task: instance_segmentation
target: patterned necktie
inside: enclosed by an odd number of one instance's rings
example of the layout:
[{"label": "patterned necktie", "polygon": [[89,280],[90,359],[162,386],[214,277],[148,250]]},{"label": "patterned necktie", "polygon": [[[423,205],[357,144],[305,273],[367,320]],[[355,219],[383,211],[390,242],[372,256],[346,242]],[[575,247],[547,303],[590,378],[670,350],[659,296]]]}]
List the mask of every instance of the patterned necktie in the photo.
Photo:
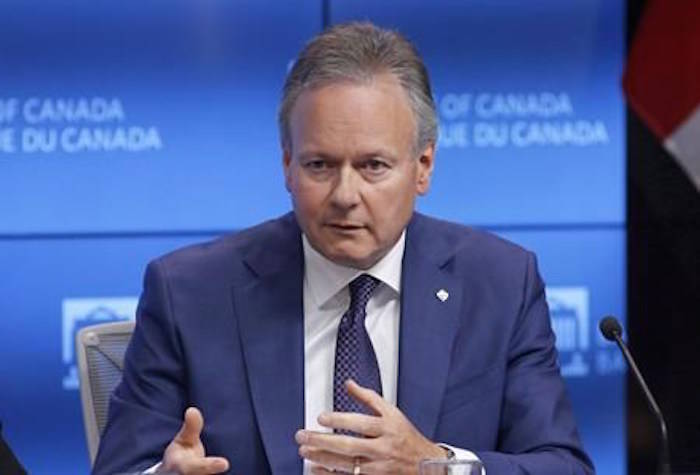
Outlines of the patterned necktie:
[{"label": "patterned necktie", "polygon": [[[345,387],[346,380],[351,378],[361,386],[372,389],[380,395],[382,394],[381,378],[375,353],[370,339],[365,327],[366,305],[372,293],[379,284],[378,280],[367,274],[362,274],[350,283],[351,302],[349,308],[343,316],[338,328],[335,362],[333,392],[334,412],[354,412],[371,414],[370,410],[350,397]],[[349,433],[345,431],[336,431],[342,433]]]}]

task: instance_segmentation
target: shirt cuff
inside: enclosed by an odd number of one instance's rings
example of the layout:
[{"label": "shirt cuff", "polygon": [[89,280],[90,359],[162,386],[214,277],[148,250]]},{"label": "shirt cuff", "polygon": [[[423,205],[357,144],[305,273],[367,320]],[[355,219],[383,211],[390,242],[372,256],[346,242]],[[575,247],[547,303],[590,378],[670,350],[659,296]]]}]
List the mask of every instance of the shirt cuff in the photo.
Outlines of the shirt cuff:
[{"label": "shirt cuff", "polygon": [[[478,456],[474,453],[468,450],[452,446],[448,444],[441,443],[437,443],[437,445],[446,449],[450,450],[455,454],[454,459],[458,460],[471,461],[476,461],[481,462]],[[486,470],[482,463],[481,475],[486,475]]]},{"label": "shirt cuff", "polygon": [[142,475],[146,475],[155,474],[162,464],[162,462],[158,462],[158,463],[154,465],[146,470],[142,472]]}]

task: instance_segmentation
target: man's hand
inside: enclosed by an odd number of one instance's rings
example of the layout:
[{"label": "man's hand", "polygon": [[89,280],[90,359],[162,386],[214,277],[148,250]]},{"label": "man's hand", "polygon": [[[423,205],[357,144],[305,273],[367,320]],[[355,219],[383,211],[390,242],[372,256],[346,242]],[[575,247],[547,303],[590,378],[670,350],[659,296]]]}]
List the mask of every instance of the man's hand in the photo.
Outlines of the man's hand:
[{"label": "man's hand", "polygon": [[204,424],[203,416],[197,408],[191,407],[186,410],[182,427],[166,449],[163,458],[163,462],[157,471],[174,472],[184,475],[200,475],[217,474],[228,470],[229,464],[225,458],[219,457],[206,457],[204,447],[200,439],[200,435]]},{"label": "man's hand", "polygon": [[297,431],[296,440],[299,445],[299,455],[316,464],[311,470],[317,474],[326,474],[338,471],[357,474],[356,465],[362,474],[416,474],[420,460],[430,458],[446,458],[446,452],[421,434],[401,412],[398,408],[385,401],[376,392],[360,386],[353,381],[348,381],[346,385],[349,394],[355,399],[370,408],[377,415],[371,416],[362,414],[337,412],[320,414],[318,420],[321,425],[328,428],[349,430],[365,437],[360,437],[303,430]]}]

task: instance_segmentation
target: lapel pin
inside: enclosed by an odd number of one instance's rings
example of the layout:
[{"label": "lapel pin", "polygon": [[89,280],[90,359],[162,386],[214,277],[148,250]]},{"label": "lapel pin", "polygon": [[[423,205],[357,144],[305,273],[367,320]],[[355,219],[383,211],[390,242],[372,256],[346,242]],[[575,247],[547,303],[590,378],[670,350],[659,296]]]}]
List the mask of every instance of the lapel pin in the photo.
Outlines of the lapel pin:
[{"label": "lapel pin", "polygon": [[436,294],[437,298],[442,302],[444,302],[448,299],[449,295],[449,293],[444,289],[440,289]]}]

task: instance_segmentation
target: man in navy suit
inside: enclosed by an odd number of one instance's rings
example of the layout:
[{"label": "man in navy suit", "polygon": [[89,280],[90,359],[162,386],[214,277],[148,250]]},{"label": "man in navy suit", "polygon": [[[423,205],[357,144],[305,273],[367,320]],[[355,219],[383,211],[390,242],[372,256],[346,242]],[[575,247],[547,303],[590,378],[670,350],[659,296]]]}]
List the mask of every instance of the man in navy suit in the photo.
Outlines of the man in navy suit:
[{"label": "man in navy suit", "polygon": [[415,198],[427,192],[433,168],[436,139],[435,108],[425,67],[412,46],[400,35],[364,23],[332,27],[307,44],[286,80],[279,116],[285,180],[295,212],[205,245],[189,247],[156,260],[148,266],[133,337],[126,355],[124,378],[111,400],[109,422],[102,437],[94,473],[145,470],[197,474],[226,472],[249,474],[352,473],[416,473],[420,459],[457,457],[482,461],[486,474],[588,474],[594,471],[581,446],[558,365],[544,292],[533,255],[512,244],[471,229],[414,213]]}]

